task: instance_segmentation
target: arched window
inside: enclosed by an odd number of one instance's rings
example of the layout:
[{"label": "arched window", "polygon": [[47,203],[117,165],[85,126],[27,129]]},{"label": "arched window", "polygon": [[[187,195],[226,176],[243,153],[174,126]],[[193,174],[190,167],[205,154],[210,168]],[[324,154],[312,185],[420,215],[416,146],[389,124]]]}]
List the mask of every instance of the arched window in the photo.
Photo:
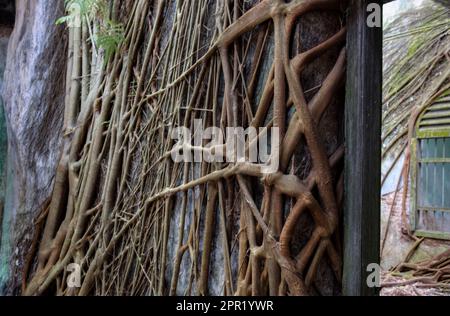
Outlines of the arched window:
[{"label": "arched window", "polygon": [[426,109],[419,119],[416,126],[416,137],[412,143],[412,177],[411,181],[412,185],[411,196],[411,220],[413,229],[417,236],[421,236],[440,239],[450,239],[450,97],[448,96],[441,99]]}]

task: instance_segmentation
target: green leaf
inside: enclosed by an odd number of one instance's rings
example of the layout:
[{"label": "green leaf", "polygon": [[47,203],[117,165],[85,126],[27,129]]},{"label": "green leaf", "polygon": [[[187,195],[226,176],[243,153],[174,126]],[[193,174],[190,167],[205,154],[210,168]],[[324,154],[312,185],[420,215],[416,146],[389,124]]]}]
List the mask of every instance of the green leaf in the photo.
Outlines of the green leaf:
[{"label": "green leaf", "polygon": [[69,16],[64,16],[56,20],[55,24],[58,25],[66,23],[69,19],[70,20],[71,17]]}]

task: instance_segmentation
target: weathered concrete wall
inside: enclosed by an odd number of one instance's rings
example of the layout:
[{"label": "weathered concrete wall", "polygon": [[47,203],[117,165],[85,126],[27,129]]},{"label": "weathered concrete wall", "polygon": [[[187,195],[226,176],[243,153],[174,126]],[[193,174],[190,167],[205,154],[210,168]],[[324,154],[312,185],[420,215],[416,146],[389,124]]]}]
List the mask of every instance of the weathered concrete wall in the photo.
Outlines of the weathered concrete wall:
[{"label": "weathered concrete wall", "polygon": [[64,13],[64,1],[56,0],[16,0],[16,13],[15,26],[10,38],[5,72],[4,76],[5,80],[3,92],[8,134],[8,168],[7,189],[3,223],[0,263],[0,290],[7,294],[16,293],[21,280],[22,266],[32,238],[33,219],[51,192],[56,165],[60,154],[60,133],[63,123],[65,63],[65,44],[63,27],[55,25],[55,21]]}]

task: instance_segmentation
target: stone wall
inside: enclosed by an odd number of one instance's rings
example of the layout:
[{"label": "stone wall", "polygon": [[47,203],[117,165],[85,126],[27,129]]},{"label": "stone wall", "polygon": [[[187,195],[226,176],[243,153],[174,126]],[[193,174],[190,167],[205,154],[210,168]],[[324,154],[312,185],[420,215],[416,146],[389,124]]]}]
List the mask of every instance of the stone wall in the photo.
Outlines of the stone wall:
[{"label": "stone wall", "polygon": [[[6,191],[7,143],[7,131],[3,100],[1,92],[4,84],[3,76],[6,64],[8,43],[14,21],[14,2],[11,0],[0,0],[0,237],[3,237],[3,219],[7,218],[4,214],[4,208]],[[0,248],[1,246],[1,240],[5,239],[5,244],[8,244],[9,236],[9,231],[5,229],[6,234],[5,234],[4,238],[0,238]],[[0,277],[5,274],[6,269],[5,265],[0,264]],[[0,253],[0,259],[4,256],[3,250]]]},{"label": "stone wall", "polygon": [[65,48],[64,27],[55,25],[55,21],[64,14],[64,1],[56,0],[16,0],[15,27],[10,37],[4,78],[3,96],[8,136],[8,168],[6,198],[3,218],[0,260],[0,290],[5,294],[17,294],[21,280],[22,268],[33,234],[33,220],[50,194],[52,188],[56,165],[60,154],[61,132],[63,122],[65,65],[66,59]]}]

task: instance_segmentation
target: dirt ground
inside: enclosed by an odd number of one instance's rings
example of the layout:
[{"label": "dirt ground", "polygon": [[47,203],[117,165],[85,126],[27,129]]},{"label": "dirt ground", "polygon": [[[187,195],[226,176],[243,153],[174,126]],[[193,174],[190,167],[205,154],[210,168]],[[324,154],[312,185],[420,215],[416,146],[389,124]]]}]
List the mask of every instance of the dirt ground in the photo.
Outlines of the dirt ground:
[{"label": "dirt ground", "polygon": [[[418,283],[414,283],[403,286],[388,287],[382,288],[380,295],[383,296],[450,296],[450,289],[428,288],[423,286],[425,285]],[[382,275],[382,283],[395,282],[403,282],[408,280],[405,278],[395,277],[390,275],[385,271]]]},{"label": "dirt ground", "polygon": [[[381,245],[382,249],[381,258],[381,265],[383,270],[382,277],[382,283],[401,282],[406,281],[406,278],[396,277],[389,274],[389,270],[393,269],[399,264],[403,262],[414,243],[414,241],[406,235],[402,233],[402,221],[401,217],[402,207],[402,191],[397,194],[394,207],[392,208],[395,193],[393,193],[383,196],[381,200]],[[411,285],[383,288],[381,292],[381,296],[450,296],[450,292],[448,289],[424,288],[422,284],[409,284]],[[429,259],[444,252],[450,248],[450,242],[426,239],[421,244],[409,262],[414,263]],[[407,214],[409,220],[409,205],[406,205]],[[386,229],[389,218],[389,226],[386,234]],[[385,240],[383,248],[383,241],[385,235]]]}]

